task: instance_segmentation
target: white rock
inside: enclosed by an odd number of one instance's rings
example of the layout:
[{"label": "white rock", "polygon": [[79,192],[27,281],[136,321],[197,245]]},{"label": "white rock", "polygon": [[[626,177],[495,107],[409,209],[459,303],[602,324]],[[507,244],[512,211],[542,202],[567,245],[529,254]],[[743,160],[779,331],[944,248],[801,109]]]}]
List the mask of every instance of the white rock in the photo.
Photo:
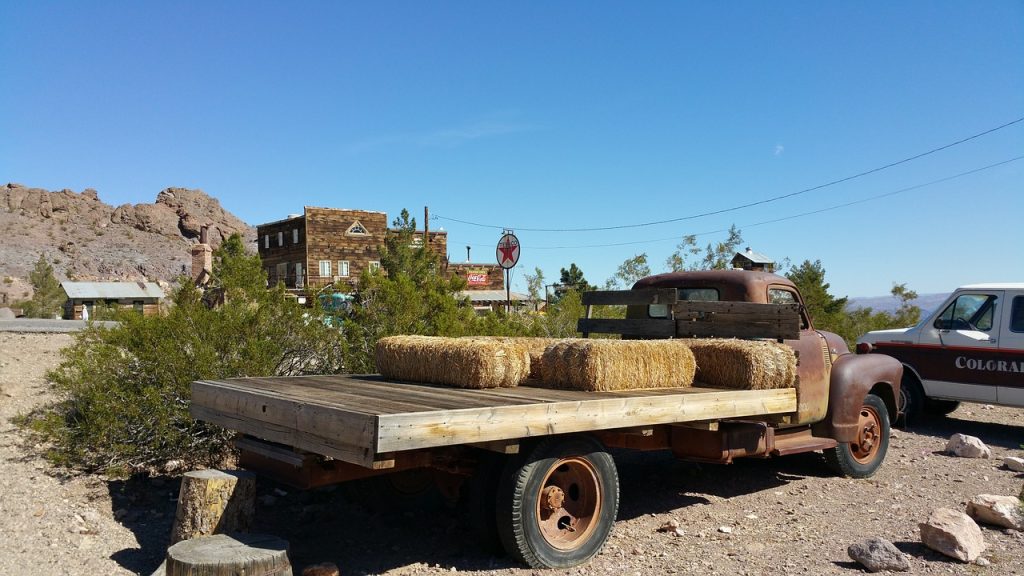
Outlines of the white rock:
[{"label": "white rock", "polygon": [[991,451],[981,440],[976,437],[960,434],[959,433],[951,436],[946,446],[945,451],[958,457],[973,458],[991,458]]},{"label": "white rock", "polygon": [[966,562],[971,562],[977,559],[986,547],[980,528],[970,517],[961,512],[946,508],[939,508],[933,511],[926,522],[919,524],[920,534],[922,543],[934,550],[950,557]]},{"label": "white rock", "polygon": [[1017,530],[1024,530],[1024,506],[1018,497],[983,494],[975,497],[967,504],[967,514],[977,521],[1005,528],[1011,528]]},{"label": "white rock", "polygon": [[731,534],[733,530],[731,527],[727,526],[722,526],[718,528],[719,532],[727,534]]},{"label": "white rock", "polygon": [[1009,469],[1016,472],[1024,472],[1024,458],[1012,457],[1005,457],[1003,460],[1003,464]]}]

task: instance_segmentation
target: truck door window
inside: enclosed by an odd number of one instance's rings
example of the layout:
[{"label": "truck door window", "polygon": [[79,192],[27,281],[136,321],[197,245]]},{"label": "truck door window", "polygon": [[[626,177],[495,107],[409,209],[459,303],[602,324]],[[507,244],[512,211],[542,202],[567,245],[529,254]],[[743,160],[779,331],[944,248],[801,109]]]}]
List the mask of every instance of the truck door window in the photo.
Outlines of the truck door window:
[{"label": "truck door window", "polygon": [[981,294],[962,294],[939,315],[934,323],[934,327],[941,330],[965,330],[988,331],[992,329],[996,296]]},{"label": "truck door window", "polygon": [[1011,312],[1010,330],[1014,332],[1024,332],[1024,296],[1017,296],[1013,298]]},{"label": "truck door window", "polygon": [[[785,289],[775,288],[768,288],[768,302],[772,304],[798,304],[800,303],[794,292]],[[802,309],[801,310],[801,329],[806,329],[809,325]]]},{"label": "truck door window", "polygon": [[[719,301],[719,293],[717,289],[713,288],[679,288],[677,291],[677,297],[679,301]],[[648,305],[648,315],[652,318],[667,318],[669,309],[668,305],[662,304]]]}]

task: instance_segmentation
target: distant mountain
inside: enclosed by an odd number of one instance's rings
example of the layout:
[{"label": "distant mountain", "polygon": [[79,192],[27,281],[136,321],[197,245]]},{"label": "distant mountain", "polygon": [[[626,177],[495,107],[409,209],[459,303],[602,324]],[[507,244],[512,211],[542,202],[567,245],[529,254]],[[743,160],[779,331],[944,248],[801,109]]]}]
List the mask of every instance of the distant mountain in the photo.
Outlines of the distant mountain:
[{"label": "distant mountain", "polygon": [[78,194],[70,190],[52,191],[10,183],[0,187],[0,227],[4,232],[4,241],[0,243],[0,305],[28,297],[32,293],[27,277],[41,253],[53,264],[57,278],[90,281],[126,280],[171,281],[191,266],[190,246],[196,244],[202,227],[209,226],[209,242],[215,246],[237,231],[254,247],[255,229],[221,207],[218,200],[197,189],[168,188],[158,193],[153,204],[126,204],[116,207],[103,203],[95,190],[87,189]]},{"label": "distant mountain", "polygon": [[[862,308],[870,308],[876,312],[886,312],[890,313],[895,312],[898,307],[900,302],[898,298],[888,295],[889,296],[867,297],[855,297],[849,298],[847,305],[848,309],[854,310]],[[922,312],[922,318],[928,315],[942,304],[949,295],[949,293],[935,293],[931,294],[921,294],[912,303],[920,308]]]}]

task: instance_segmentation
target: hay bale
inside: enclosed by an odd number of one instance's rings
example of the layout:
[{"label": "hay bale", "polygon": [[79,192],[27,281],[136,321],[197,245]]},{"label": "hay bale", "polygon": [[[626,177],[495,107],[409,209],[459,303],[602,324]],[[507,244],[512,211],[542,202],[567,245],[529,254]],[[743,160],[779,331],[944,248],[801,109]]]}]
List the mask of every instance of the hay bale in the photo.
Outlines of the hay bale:
[{"label": "hay bale", "polygon": [[473,336],[466,339],[502,342],[515,348],[517,353],[524,352],[529,356],[530,363],[529,370],[529,379],[536,380],[543,380],[543,356],[547,347],[562,341],[564,339],[540,337],[511,337],[489,336]]},{"label": "hay bale", "polygon": [[607,391],[690,386],[694,380],[695,363],[693,354],[685,344],[678,340],[658,340],[569,339],[560,341],[548,347],[543,356],[543,371],[545,382],[557,388],[593,391]]},{"label": "hay bale", "polygon": [[796,387],[797,361],[795,353],[790,346],[772,341],[727,339],[686,339],[687,344],[695,356],[697,365],[696,380],[713,387],[760,390]]},{"label": "hay bale", "polygon": [[387,378],[417,382],[448,385],[463,388],[482,388],[513,387],[525,380],[529,373],[529,356],[522,347],[499,341],[419,336],[395,336],[379,339],[376,348],[376,360],[378,371]]}]

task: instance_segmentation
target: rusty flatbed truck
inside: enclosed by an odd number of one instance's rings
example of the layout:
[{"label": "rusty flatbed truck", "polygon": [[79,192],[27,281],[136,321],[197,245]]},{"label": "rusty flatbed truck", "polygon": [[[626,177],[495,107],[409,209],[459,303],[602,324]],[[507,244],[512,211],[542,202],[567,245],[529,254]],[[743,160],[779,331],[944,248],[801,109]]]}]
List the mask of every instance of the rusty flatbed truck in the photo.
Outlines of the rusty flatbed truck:
[{"label": "rusty flatbed truck", "polygon": [[[853,477],[871,476],[882,462],[888,447],[890,421],[896,417],[902,366],[887,355],[851,355],[839,336],[814,330],[794,284],[782,277],[757,271],[667,273],[640,280],[631,291],[586,292],[587,317],[579,321],[579,331],[617,333],[626,338],[691,337],[772,338],[792,346],[798,354],[797,387],[771,390],[734,390],[701,386],[610,392],[557,391],[540,385],[498,389],[468,390],[385,380],[378,376],[320,376],[199,381],[193,384],[192,413],[197,418],[240,432],[241,465],[298,487],[312,487],[383,474],[426,469],[442,488],[469,487],[470,507],[481,534],[499,540],[509,555],[535,568],[568,567],[585,562],[600,550],[615,523],[619,494],[617,469],[607,449],[670,450],[679,458],[727,464],[737,457],[769,457],[821,450],[835,471]],[[626,319],[590,319],[591,305],[627,305]]]}]

